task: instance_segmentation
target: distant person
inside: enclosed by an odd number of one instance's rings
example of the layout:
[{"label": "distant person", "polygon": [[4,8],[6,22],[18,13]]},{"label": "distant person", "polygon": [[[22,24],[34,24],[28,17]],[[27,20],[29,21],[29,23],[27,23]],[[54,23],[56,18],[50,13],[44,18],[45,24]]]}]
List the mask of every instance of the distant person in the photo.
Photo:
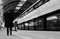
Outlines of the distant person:
[{"label": "distant person", "polygon": [[5,27],[7,28],[7,36],[9,36],[9,34],[12,35],[12,31],[13,23],[13,13],[11,11],[7,11],[7,12],[3,14],[4,19],[5,23]]},{"label": "distant person", "polygon": [[16,20],[14,24],[15,30],[16,32],[17,30],[17,25],[18,27],[17,22]]}]

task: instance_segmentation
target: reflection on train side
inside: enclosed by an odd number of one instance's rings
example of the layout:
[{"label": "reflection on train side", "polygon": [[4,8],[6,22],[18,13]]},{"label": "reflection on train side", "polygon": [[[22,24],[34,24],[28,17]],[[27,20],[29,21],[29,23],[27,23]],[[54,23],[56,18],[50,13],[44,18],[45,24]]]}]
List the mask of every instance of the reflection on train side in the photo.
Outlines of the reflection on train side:
[{"label": "reflection on train side", "polygon": [[24,30],[22,29],[27,30],[43,30],[43,20],[42,19],[34,20],[35,19],[31,20],[25,22],[18,25],[18,29],[21,29]]},{"label": "reflection on train side", "polygon": [[[43,18],[35,18],[33,19],[28,21],[18,24],[18,29],[21,30],[44,30],[44,22]],[[46,24],[47,30],[60,30],[60,18],[56,15],[52,15],[54,16],[47,17],[46,22],[47,26]]]},{"label": "reflection on train side", "polygon": [[50,30],[60,30],[60,19],[54,19],[56,20],[52,20],[48,21],[47,25],[47,29]]}]

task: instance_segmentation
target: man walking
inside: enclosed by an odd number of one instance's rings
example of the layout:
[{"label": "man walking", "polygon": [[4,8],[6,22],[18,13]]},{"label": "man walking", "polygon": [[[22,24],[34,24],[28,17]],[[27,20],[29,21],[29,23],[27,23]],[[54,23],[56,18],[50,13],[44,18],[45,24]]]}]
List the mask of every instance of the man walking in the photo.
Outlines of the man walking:
[{"label": "man walking", "polygon": [[16,20],[14,24],[15,30],[16,32],[17,30],[17,25],[18,27],[17,22]]},{"label": "man walking", "polygon": [[7,12],[3,14],[4,19],[5,23],[5,27],[7,28],[7,36],[9,36],[9,34],[12,35],[12,31],[13,23],[13,13],[11,11],[7,11]]}]

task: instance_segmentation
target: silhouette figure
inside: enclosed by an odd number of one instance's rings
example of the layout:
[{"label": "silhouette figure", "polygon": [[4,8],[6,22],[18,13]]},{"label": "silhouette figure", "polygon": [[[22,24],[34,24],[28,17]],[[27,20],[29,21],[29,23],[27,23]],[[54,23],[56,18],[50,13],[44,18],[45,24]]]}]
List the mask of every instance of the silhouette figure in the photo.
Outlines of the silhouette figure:
[{"label": "silhouette figure", "polygon": [[12,35],[12,31],[13,23],[13,13],[11,11],[7,11],[7,12],[3,14],[4,19],[5,23],[5,27],[7,28],[7,36],[9,36],[9,34]]},{"label": "silhouette figure", "polygon": [[14,24],[15,30],[16,32],[17,30],[17,25],[18,27],[17,22],[16,20]]}]

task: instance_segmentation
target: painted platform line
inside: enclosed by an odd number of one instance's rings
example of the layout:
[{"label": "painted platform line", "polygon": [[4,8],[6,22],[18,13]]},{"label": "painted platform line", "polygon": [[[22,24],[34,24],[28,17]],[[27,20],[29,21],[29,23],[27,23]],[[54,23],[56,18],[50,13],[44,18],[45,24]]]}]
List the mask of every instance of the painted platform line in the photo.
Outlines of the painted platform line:
[{"label": "painted platform line", "polygon": [[33,39],[27,36],[24,36],[20,34],[13,32],[13,34],[17,35],[22,38],[25,39]]}]

